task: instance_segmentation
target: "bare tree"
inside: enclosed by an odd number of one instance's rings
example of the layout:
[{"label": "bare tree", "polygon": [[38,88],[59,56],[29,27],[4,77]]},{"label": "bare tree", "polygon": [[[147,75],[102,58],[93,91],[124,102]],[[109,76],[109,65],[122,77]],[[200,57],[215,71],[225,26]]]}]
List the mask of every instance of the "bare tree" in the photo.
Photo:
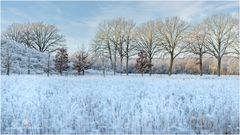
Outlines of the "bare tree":
[{"label": "bare tree", "polygon": [[228,54],[231,52],[227,50],[229,49],[229,47],[233,45],[236,42],[238,33],[236,29],[237,25],[236,20],[231,17],[232,16],[226,15],[215,15],[210,17],[205,20],[205,25],[206,23],[208,32],[207,34],[207,40],[208,44],[205,46],[207,49],[209,54],[213,56],[217,59],[218,64],[217,69],[217,73],[219,77],[221,73],[221,61],[223,56]]},{"label": "bare tree", "polygon": [[112,44],[111,43],[110,38],[110,34],[111,26],[109,22],[105,21],[103,21],[103,22],[99,24],[98,29],[94,38],[92,46],[93,52],[94,52],[96,56],[103,58],[104,56],[104,59],[107,58],[110,60],[111,66],[115,73],[113,58],[113,50],[114,48]]},{"label": "bare tree", "polygon": [[128,20],[125,25],[126,25],[125,28],[125,33],[124,31],[125,37],[125,46],[124,53],[126,57],[126,73],[128,76],[129,64],[129,60],[130,56],[134,55],[134,51],[133,53],[135,47],[134,42],[135,44],[134,40],[135,36],[135,25],[136,25],[132,20]]},{"label": "bare tree", "polygon": [[123,52],[124,47],[125,37],[124,31],[126,23],[124,19],[125,18],[119,18],[115,19],[110,22],[112,27],[111,28],[111,35],[110,39],[112,43],[114,46],[114,69],[116,70],[117,55],[117,51],[120,57],[120,71],[122,74],[123,68],[123,59],[125,55],[124,54],[124,50]]},{"label": "bare tree", "polygon": [[65,39],[63,35],[59,34],[59,30],[54,25],[50,25],[41,23],[33,23],[32,26],[33,36],[33,40],[34,44],[31,46],[35,49],[40,51],[41,52],[49,51],[53,51],[64,46]]},{"label": "bare tree", "polygon": [[14,24],[10,25],[6,31],[2,33],[3,38],[9,39],[22,44],[28,47],[33,48],[41,52],[51,51],[56,50],[59,48],[64,47],[64,45],[65,39],[63,35],[59,34],[59,31],[56,26],[42,23],[28,23],[24,24]]},{"label": "bare tree", "polygon": [[198,56],[199,63],[198,61],[197,64],[199,64],[200,74],[201,77],[203,72],[202,63],[202,58],[205,53],[206,53],[206,49],[205,46],[207,43],[206,38],[207,32],[206,28],[204,24],[200,24],[198,25],[197,25],[191,29],[192,30],[188,33],[187,40],[186,40],[188,47],[187,45],[187,50],[191,53],[192,53]]},{"label": "bare tree", "polygon": [[73,59],[74,65],[73,64],[74,68],[74,70],[75,68],[80,76],[81,71],[83,75],[85,74],[85,70],[89,69],[92,65],[93,63],[91,58],[90,57],[89,53],[83,49],[81,50],[74,55],[74,61]]},{"label": "bare tree", "polygon": [[159,40],[161,43],[161,48],[167,52],[165,53],[170,55],[170,62],[168,74],[171,75],[172,73],[172,69],[174,60],[177,56],[183,52],[186,47],[184,40],[186,37],[186,31],[188,27],[189,27],[187,22],[184,21],[177,17],[172,17],[174,18],[166,18],[165,21],[158,21],[157,26]]},{"label": "bare tree", "polygon": [[[156,31],[155,22],[151,21],[147,21],[149,22],[143,24],[139,27],[136,30],[136,34],[135,41],[137,45],[136,49],[140,51],[145,51],[149,60],[150,64],[152,64],[152,60],[155,55],[160,51],[159,47],[159,43],[157,39]],[[151,66],[149,73],[150,76],[152,72],[152,68]]]}]

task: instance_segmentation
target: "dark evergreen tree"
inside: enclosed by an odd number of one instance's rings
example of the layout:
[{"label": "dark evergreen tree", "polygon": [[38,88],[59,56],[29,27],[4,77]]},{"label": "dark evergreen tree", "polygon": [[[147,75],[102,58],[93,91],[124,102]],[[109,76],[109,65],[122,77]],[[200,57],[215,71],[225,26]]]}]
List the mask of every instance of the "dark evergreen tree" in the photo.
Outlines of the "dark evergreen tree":
[{"label": "dark evergreen tree", "polygon": [[67,70],[69,68],[68,63],[69,63],[67,50],[64,48],[60,48],[57,52],[56,56],[55,57],[55,61],[54,59],[55,63],[55,68],[62,76],[62,72]]},{"label": "dark evergreen tree", "polygon": [[152,66],[153,66],[150,62],[150,61],[147,56],[147,53],[144,51],[140,51],[138,54],[138,58],[136,60],[137,63],[136,63],[135,67],[139,73],[140,72],[143,76],[143,74],[150,71]]},{"label": "dark evergreen tree", "polygon": [[81,71],[84,76],[84,74],[86,69],[88,69],[92,66],[92,62],[88,53],[84,51],[82,51],[78,52],[76,55],[75,53],[74,60],[74,66],[73,64],[74,68],[74,70],[75,68],[80,76]]}]

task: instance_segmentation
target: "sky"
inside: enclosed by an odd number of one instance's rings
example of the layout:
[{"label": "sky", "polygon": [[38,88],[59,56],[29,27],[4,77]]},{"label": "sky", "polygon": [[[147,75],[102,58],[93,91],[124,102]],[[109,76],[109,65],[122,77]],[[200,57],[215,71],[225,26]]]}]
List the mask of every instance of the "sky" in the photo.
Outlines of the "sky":
[{"label": "sky", "polygon": [[98,24],[104,20],[108,20],[113,19],[119,17],[124,17],[127,19],[133,19],[136,23],[138,25],[145,22],[149,20],[163,19],[166,17],[170,17],[177,16],[181,18],[190,23],[196,23],[200,22],[205,18],[211,15],[220,14],[225,13],[223,14],[238,15],[239,13],[239,5],[238,1],[176,1],[114,1],[36,1],[38,2],[30,1],[1,1],[1,31],[5,31],[7,27],[13,23],[42,22],[52,24],[57,26],[60,31],[60,33],[66,36],[66,42],[69,52],[72,53],[80,49],[82,45],[88,48],[91,44],[98,26]]}]

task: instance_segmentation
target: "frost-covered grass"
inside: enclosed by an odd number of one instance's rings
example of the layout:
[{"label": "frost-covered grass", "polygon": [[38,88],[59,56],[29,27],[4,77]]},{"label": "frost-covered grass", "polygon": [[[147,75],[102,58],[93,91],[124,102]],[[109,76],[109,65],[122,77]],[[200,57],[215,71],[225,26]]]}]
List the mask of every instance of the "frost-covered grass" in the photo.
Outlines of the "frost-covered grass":
[{"label": "frost-covered grass", "polygon": [[49,76],[51,77],[32,75],[23,75],[19,76],[1,76],[1,133],[239,133],[239,76],[225,76],[221,77],[211,76],[202,76],[204,77],[185,75],[176,75],[169,77],[165,75],[154,75],[150,77],[147,75],[143,77],[139,75],[121,76],[108,76],[104,77],[99,75],[83,76]]}]

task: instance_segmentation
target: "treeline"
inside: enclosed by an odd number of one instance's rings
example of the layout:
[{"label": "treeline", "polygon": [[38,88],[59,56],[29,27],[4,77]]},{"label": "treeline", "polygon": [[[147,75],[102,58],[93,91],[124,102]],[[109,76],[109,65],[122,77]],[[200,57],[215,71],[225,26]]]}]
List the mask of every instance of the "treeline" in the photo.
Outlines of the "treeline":
[{"label": "treeline", "polygon": [[[216,73],[220,76],[221,72],[232,74],[234,73],[222,68],[222,61],[223,57],[228,56],[234,57],[239,61],[239,21],[237,17],[233,17],[229,15],[215,15],[207,18],[198,24],[191,24],[177,17],[168,18],[151,21],[138,25],[132,20],[128,20],[124,18],[118,18],[111,20],[106,20],[100,23],[97,30],[89,51],[82,49],[78,51],[70,57],[67,51],[65,43],[65,37],[59,31],[56,26],[42,23],[12,24],[7,30],[2,33],[2,38],[12,40],[25,46],[36,50],[48,54],[47,65],[45,70],[49,75],[50,69],[50,56],[55,55],[54,60],[54,69],[61,74],[70,69],[76,70],[78,74],[84,74],[85,70],[92,68],[102,70],[104,74],[106,70],[111,70],[114,74],[117,72],[127,74],[131,72],[148,73],[151,75],[153,73],[158,73],[156,68],[167,68],[167,72],[170,76],[173,73],[182,73],[180,72],[175,72],[176,63],[178,58],[191,57],[192,64],[187,61],[183,62],[190,67],[198,65],[197,71],[193,71],[183,70],[187,73],[195,74],[197,72],[201,75],[204,73],[210,73],[204,71],[204,68],[203,57],[213,57],[217,63],[214,73]],[[158,63],[152,61],[162,61],[164,57],[168,62],[159,66]],[[5,59],[8,61],[5,67],[10,66],[10,56],[5,56]]]},{"label": "treeline", "polygon": [[237,17],[233,17],[229,15],[215,15],[205,19],[200,23],[191,25],[185,21],[177,17],[167,18],[163,20],[149,21],[138,26],[136,24],[133,20],[127,20],[124,18],[120,18],[104,21],[99,26],[95,38],[94,37],[93,49],[95,53],[102,61],[103,69],[104,67],[105,60],[110,61],[111,67],[115,74],[118,60],[120,61],[120,72],[123,73],[123,60],[125,59],[126,75],[129,71],[129,58],[138,54],[138,60],[135,66],[142,73],[148,72],[150,76],[155,65],[152,64],[152,59],[160,55],[169,58],[168,73],[171,76],[173,67],[176,58],[188,54],[192,54],[191,57],[198,57],[197,61],[200,70],[199,72],[202,76],[203,70],[202,58],[205,56],[213,56],[217,61],[217,73],[220,77],[221,71],[221,66],[222,58],[227,55],[235,55],[238,59],[239,53],[239,27],[238,23],[239,21]]},{"label": "treeline", "polygon": [[[175,74],[192,74],[196,75],[200,73],[199,64],[197,58],[186,57],[184,58],[176,58],[173,66],[172,73]],[[239,60],[232,56],[227,56],[223,57],[222,62],[221,74],[226,75],[239,75]],[[168,74],[169,58],[154,58],[152,62],[153,65],[152,70],[152,74]],[[216,75],[217,73],[217,60],[213,57],[203,57],[202,66],[202,72],[203,74],[212,75]],[[136,67],[136,58],[130,58],[129,60],[129,64],[128,71],[130,74],[133,73],[141,73]],[[96,60],[91,68],[95,70],[99,70],[102,71],[102,65],[101,60]],[[120,61],[117,61],[117,67],[116,72],[120,74]],[[105,66],[106,71],[107,70],[111,70],[111,66],[110,64]],[[126,72],[126,65],[124,65],[123,68],[123,72]]]}]

